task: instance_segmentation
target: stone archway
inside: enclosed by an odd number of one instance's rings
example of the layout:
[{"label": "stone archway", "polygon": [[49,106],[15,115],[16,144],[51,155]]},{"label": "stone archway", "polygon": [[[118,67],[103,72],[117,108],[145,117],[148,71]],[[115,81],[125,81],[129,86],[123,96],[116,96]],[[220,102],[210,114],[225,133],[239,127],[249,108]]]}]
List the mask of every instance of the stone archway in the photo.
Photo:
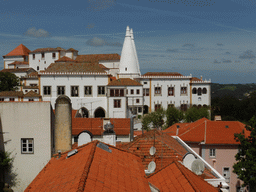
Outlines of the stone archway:
[{"label": "stone archway", "polygon": [[143,108],[143,114],[148,114],[149,110],[149,107],[146,105],[144,105]]},{"label": "stone archway", "polygon": [[94,117],[96,118],[100,118],[105,117],[105,110],[101,107],[100,107],[96,109],[94,113]]},{"label": "stone archway", "polygon": [[80,117],[81,118],[88,118],[89,116],[89,110],[87,108],[83,107],[79,109],[79,111],[78,109],[76,114],[75,117],[78,118]]}]

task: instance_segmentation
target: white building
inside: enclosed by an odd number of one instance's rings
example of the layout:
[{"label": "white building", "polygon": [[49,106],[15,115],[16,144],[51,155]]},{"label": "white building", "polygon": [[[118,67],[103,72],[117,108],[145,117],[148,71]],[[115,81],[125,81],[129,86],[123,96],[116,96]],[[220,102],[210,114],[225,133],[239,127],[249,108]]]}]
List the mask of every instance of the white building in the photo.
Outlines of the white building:
[{"label": "white building", "polygon": [[[159,72],[151,72],[141,75],[139,63],[132,30],[127,26],[121,57],[117,54],[78,55],[78,51],[71,48],[67,50],[59,47],[55,48],[42,48],[30,51],[21,44],[11,52],[4,56],[5,66],[5,70],[10,70],[21,77],[24,93],[32,90],[39,93],[42,97],[42,101],[50,101],[53,107],[57,97],[64,94],[70,97],[73,109],[78,110],[82,108],[88,111],[89,117],[125,118],[130,117],[132,113],[140,115],[162,108],[166,109],[172,105],[184,111],[191,106],[196,106],[201,107],[206,106],[210,106],[211,94],[210,87],[211,81],[203,80],[189,75],[185,76],[179,73]],[[25,62],[28,57],[29,66],[25,69],[30,69],[35,71],[32,76],[28,74],[20,75],[18,70],[27,65],[17,65],[16,59],[20,62]]]}]

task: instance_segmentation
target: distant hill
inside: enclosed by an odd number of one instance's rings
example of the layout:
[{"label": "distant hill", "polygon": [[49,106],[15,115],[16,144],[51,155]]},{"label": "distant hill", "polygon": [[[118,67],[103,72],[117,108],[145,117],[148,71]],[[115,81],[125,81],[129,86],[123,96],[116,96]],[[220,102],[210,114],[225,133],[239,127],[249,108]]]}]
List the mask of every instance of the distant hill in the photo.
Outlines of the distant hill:
[{"label": "distant hill", "polygon": [[247,96],[249,96],[250,93],[256,91],[256,85],[255,83],[247,84],[224,84],[212,83],[211,86],[211,90],[212,96],[211,94],[212,99],[216,97],[221,97],[227,95],[232,96],[236,98],[241,99]]}]

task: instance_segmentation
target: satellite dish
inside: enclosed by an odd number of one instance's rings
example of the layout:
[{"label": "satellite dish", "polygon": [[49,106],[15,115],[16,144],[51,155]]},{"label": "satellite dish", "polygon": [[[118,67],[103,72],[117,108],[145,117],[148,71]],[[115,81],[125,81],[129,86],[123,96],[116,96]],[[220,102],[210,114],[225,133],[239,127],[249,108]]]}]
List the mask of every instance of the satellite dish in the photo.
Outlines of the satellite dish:
[{"label": "satellite dish", "polygon": [[155,171],[156,167],[156,163],[153,161],[151,161],[148,166],[148,170],[151,174],[152,173]]},{"label": "satellite dish", "polygon": [[149,152],[152,157],[155,153],[156,152],[156,148],[153,146],[151,147]]},{"label": "satellite dish", "polygon": [[190,170],[191,170],[191,166],[194,160],[196,160],[196,157],[191,153],[186,153],[188,154],[184,155],[183,160],[183,165],[186,167]]},{"label": "satellite dish", "polygon": [[191,167],[192,172],[193,172],[197,175],[201,175],[203,172],[205,168],[203,161],[202,161],[198,159],[197,159],[193,161]]}]

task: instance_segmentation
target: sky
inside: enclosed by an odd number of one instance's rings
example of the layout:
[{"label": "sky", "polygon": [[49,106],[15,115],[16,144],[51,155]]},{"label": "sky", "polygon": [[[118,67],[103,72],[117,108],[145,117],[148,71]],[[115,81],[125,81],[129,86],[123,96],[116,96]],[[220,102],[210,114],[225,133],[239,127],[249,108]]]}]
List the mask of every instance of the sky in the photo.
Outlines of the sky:
[{"label": "sky", "polygon": [[[214,83],[255,83],[256,65],[256,0],[82,0],[56,0],[52,1],[46,0],[42,1],[28,0],[0,0],[0,55],[5,55],[22,43],[32,51],[38,48],[54,47],[71,48],[77,49],[79,54],[99,54],[116,53],[121,54],[126,28],[128,26],[133,29],[138,57],[142,74],[155,71],[162,72],[178,72],[184,75],[190,75],[212,81]],[[3,68],[3,60],[0,60],[0,68]]]}]

